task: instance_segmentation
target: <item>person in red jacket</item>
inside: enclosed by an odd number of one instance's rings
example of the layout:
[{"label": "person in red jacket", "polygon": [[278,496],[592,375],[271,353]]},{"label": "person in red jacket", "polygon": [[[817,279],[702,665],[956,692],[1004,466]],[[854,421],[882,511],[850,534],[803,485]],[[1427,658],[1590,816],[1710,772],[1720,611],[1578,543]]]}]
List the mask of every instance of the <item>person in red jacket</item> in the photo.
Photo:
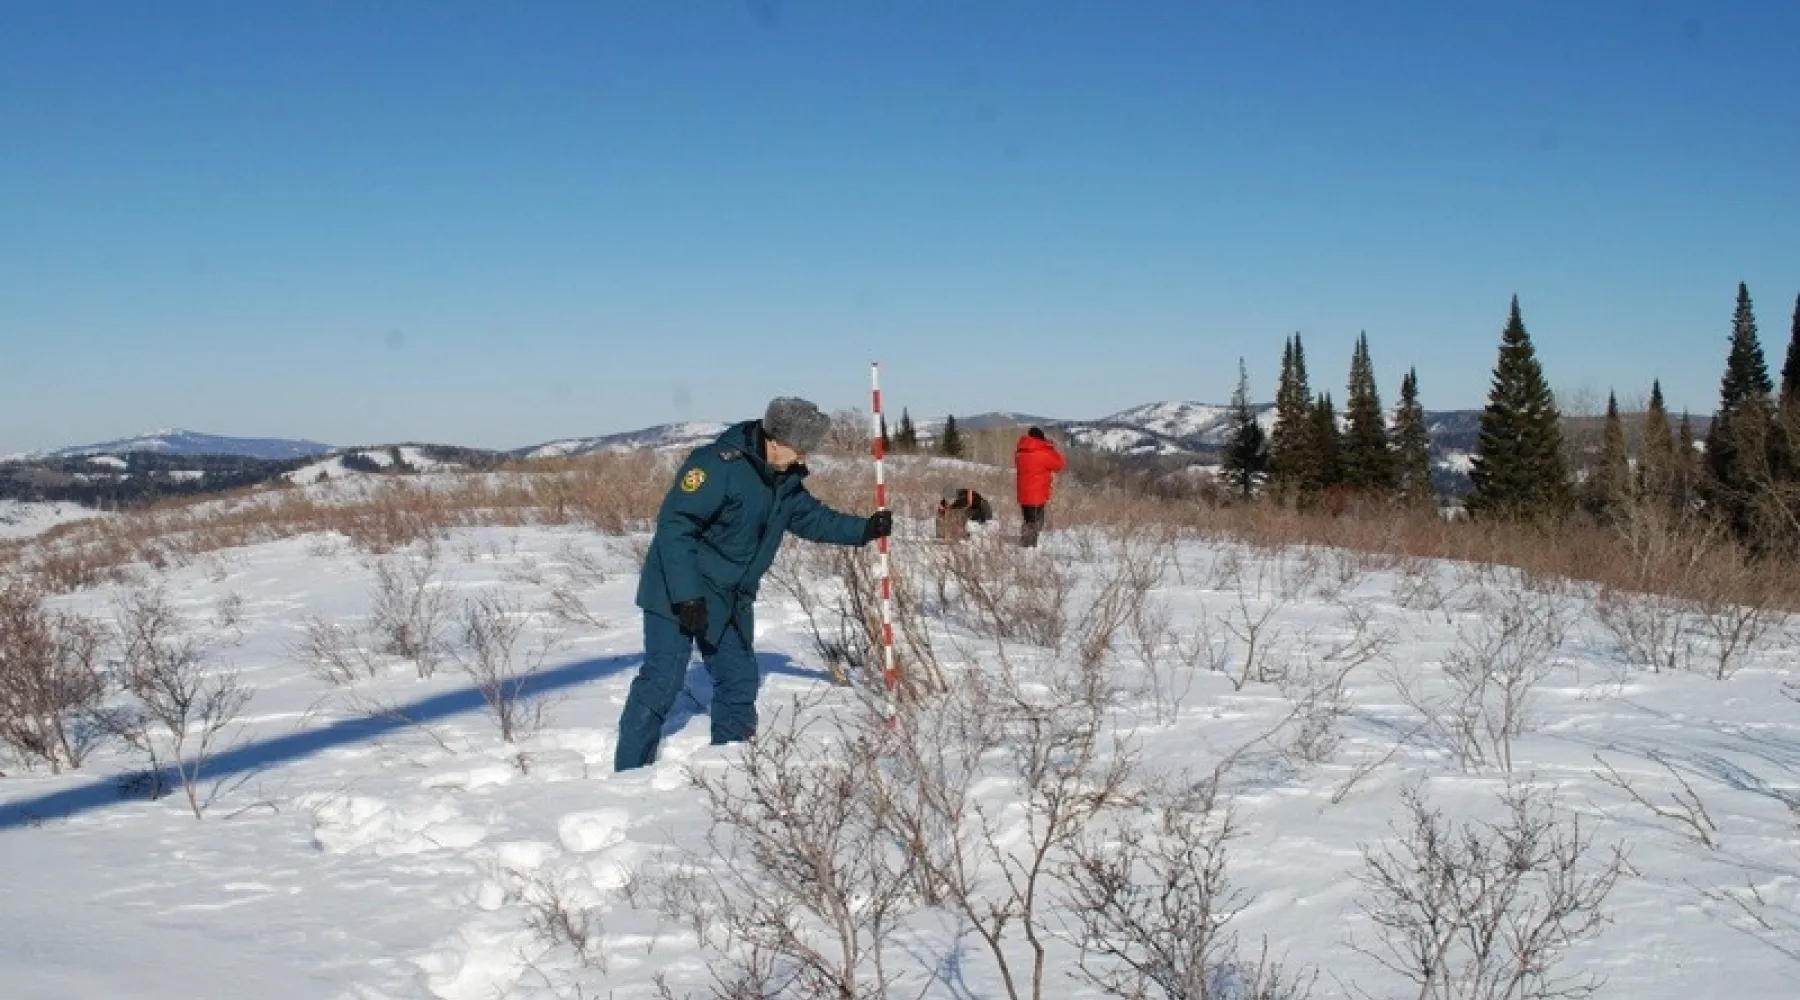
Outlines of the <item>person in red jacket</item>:
[{"label": "person in red jacket", "polygon": [[1023,520],[1021,543],[1022,547],[1035,547],[1045,520],[1045,509],[1050,499],[1054,474],[1066,467],[1064,458],[1047,438],[1041,428],[1033,426],[1019,439],[1015,451],[1015,464],[1017,475],[1017,497],[1022,510]]}]

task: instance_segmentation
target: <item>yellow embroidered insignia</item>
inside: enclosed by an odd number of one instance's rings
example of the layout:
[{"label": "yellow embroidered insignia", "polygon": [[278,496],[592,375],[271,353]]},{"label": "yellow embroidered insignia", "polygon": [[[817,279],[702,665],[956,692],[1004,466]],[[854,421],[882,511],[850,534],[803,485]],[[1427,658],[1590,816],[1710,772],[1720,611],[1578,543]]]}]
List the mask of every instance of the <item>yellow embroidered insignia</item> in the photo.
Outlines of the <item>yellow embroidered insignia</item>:
[{"label": "yellow embroidered insignia", "polygon": [[702,469],[694,468],[685,473],[680,482],[680,487],[684,492],[691,493],[695,492],[706,482],[706,475]]}]

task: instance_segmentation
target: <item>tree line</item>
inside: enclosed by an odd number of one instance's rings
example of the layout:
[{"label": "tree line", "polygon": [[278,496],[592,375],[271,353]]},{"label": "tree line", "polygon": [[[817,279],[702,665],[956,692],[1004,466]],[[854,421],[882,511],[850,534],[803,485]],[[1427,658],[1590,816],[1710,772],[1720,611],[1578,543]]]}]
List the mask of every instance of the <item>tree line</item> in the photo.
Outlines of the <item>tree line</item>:
[{"label": "tree line", "polygon": [[[1792,333],[1778,383],[1769,374],[1747,285],[1739,284],[1717,410],[1700,440],[1687,412],[1672,422],[1658,379],[1653,381],[1635,434],[1628,434],[1615,392],[1609,394],[1598,447],[1572,447],[1563,433],[1567,424],[1536,355],[1515,295],[1503,331],[1470,471],[1473,487],[1462,505],[1473,518],[1540,523],[1581,516],[1603,524],[1617,524],[1648,511],[1713,520],[1755,551],[1800,551],[1800,296],[1796,299]],[[1331,394],[1310,389],[1303,342],[1298,332],[1284,343],[1273,425],[1266,433],[1252,410],[1241,358],[1232,434],[1223,459],[1223,474],[1236,492],[1305,508],[1327,503],[1335,510],[1351,499],[1401,504],[1432,502],[1429,447],[1416,370],[1409,370],[1401,382],[1399,405],[1390,424],[1376,388],[1366,333],[1358,337],[1352,358],[1344,420],[1339,421]]]}]

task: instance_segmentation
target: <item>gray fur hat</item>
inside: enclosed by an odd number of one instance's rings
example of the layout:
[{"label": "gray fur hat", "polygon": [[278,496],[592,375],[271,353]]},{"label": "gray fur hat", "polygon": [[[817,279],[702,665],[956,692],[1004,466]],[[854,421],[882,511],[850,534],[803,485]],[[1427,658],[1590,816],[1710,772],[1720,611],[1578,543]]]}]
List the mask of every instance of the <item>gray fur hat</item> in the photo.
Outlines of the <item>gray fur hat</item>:
[{"label": "gray fur hat", "polygon": [[831,424],[830,418],[810,401],[796,397],[777,397],[769,403],[762,421],[763,430],[767,436],[801,453],[812,453],[823,444]]}]

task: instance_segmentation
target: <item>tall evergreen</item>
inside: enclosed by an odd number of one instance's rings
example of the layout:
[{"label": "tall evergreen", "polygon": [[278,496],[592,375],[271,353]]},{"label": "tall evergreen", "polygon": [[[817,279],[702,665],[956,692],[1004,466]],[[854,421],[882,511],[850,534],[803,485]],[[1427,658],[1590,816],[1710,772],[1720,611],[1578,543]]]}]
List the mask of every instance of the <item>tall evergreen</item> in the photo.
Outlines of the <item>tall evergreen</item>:
[{"label": "tall evergreen", "polygon": [[1223,457],[1222,465],[1227,480],[1242,497],[1250,498],[1268,469],[1269,458],[1265,434],[1250,406],[1249,397],[1249,385],[1244,362],[1240,357],[1240,377],[1231,401],[1233,430]]},{"label": "tall evergreen", "polygon": [[907,410],[903,408],[901,419],[895,435],[894,442],[898,450],[905,453],[916,452],[918,445],[917,430]]},{"label": "tall evergreen", "polygon": [[1269,442],[1271,491],[1284,499],[1292,499],[1301,493],[1311,477],[1310,471],[1314,463],[1309,447],[1311,418],[1309,413],[1312,401],[1301,337],[1296,333],[1284,345],[1280,379],[1275,400],[1275,420]]},{"label": "tall evergreen", "polygon": [[1389,496],[1397,489],[1394,459],[1390,449],[1385,415],[1381,407],[1365,331],[1357,341],[1350,368],[1346,414],[1347,424],[1342,453],[1344,483],[1352,489]]},{"label": "tall evergreen", "polygon": [[1601,451],[1597,465],[1591,469],[1583,491],[1587,507],[1597,518],[1611,520],[1630,498],[1632,493],[1630,466],[1622,423],[1615,394],[1609,392],[1603,432]]},{"label": "tall evergreen", "polygon": [[1434,500],[1435,495],[1430,476],[1430,440],[1423,410],[1419,400],[1416,369],[1411,369],[1403,379],[1394,435],[1394,458],[1398,488],[1403,499],[1410,503],[1422,503]]},{"label": "tall evergreen", "polygon": [[1766,466],[1771,413],[1770,396],[1773,386],[1759,340],[1751,299],[1746,285],[1740,282],[1725,372],[1721,378],[1720,403],[1706,436],[1705,459],[1709,476],[1705,493],[1709,507],[1726,518],[1740,537],[1748,537],[1752,531],[1751,512]]},{"label": "tall evergreen", "polygon": [[879,434],[882,454],[886,454],[892,452],[892,444],[885,419],[885,414],[878,416]]},{"label": "tall evergreen", "polygon": [[1312,466],[1309,470],[1309,479],[1302,485],[1307,496],[1314,496],[1341,484],[1343,480],[1342,443],[1332,397],[1328,392],[1318,396],[1310,412],[1310,431],[1308,447],[1312,453]]},{"label": "tall evergreen", "polygon": [[1572,500],[1562,442],[1559,412],[1522,319],[1518,298],[1514,296],[1493,375],[1489,399],[1481,419],[1480,430],[1471,472],[1474,487],[1464,503],[1473,515],[1503,519],[1551,519],[1567,512]]},{"label": "tall evergreen", "polygon": [[1671,465],[1672,499],[1678,508],[1685,510],[1693,505],[1697,497],[1700,466],[1696,453],[1696,440],[1689,412],[1684,410],[1678,425],[1675,453]]},{"label": "tall evergreen", "polygon": [[1791,409],[1800,404],[1800,295],[1797,295],[1791,336],[1782,373],[1779,401],[1784,410]]},{"label": "tall evergreen", "polygon": [[944,455],[952,457],[961,457],[964,452],[964,445],[954,415],[949,415],[946,420],[940,440],[940,450]]},{"label": "tall evergreen", "polygon": [[1674,442],[1668,418],[1664,396],[1658,379],[1654,381],[1643,420],[1638,467],[1640,489],[1647,498],[1668,500],[1670,494],[1674,469]]}]

